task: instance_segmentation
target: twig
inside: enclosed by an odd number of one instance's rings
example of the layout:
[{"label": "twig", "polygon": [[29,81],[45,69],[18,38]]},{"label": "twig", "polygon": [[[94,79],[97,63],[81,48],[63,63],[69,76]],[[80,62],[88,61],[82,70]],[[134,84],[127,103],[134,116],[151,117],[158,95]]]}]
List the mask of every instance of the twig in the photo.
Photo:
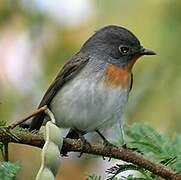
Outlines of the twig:
[{"label": "twig", "polygon": [[47,106],[46,105],[36,110],[30,114],[25,117],[21,119],[17,120],[8,126],[8,128],[12,129],[16,127],[18,125],[35,116],[41,113],[46,111],[47,110]]},{"label": "twig", "polygon": [[[144,168],[148,170],[156,175],[158,175],[163,178],[169,180],[181,180],[181,174],[177,174],[172,171],[165,166],[164,165],[153,162],[147,159],[143,156],[128,149],[122,148],[112,147],[111,150],[112,157],[116,159],[120,159],[124,161],[129,162]],[[41,148],[44,144],[44,141],[42,136],[37,134],[32,134],[25,132],[22,131],[21,133],[16,130],[13,130],[14,135],[19,137],[20,140],[19,143],[39,147]],[[89,154],[98,155],[108,157],[110,156],[110,150],[109,148],[105,148],[102,144],[94,144],[92,143],[91,145],[86,143],[84,147],[83,148],[83,152]],[[74,140],[66,138],[67,139],[64,139],[63,147],[62,151],[66,150],[68,152],[75,151],[73,152],[78,152],[82,151],[81,147],[82,148],[80,140]],[[7,140],[4,136],[5,136],[4,132],[1,127],[0,130],[0,140],[2,143],[4,139],[9,142],[15,142],[17,141],[10,136],[9,136]]]}]

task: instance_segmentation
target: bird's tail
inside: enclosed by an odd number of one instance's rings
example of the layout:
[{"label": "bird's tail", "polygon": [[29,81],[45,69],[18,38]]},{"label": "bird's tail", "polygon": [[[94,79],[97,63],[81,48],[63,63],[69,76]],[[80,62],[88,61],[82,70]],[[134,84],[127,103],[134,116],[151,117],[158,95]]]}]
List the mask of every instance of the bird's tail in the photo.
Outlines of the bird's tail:
[{"label": "bird's tail", "polygon": [[41,126],[43,123],[45,117],[45,113],[43,112],[39,114],[34,117],[31,121],[29,128],[31,130],[39,130]]},{"label": "bird's tail", "polygon": [[41,126],[43,123],[45,116],[45,112],[44,114],[43,112],[39,114],[34,117],[30,120],[28,120],[25,122],[20,124],[19,126],[22,128],[24,128],[32,130],[39,130]]}]

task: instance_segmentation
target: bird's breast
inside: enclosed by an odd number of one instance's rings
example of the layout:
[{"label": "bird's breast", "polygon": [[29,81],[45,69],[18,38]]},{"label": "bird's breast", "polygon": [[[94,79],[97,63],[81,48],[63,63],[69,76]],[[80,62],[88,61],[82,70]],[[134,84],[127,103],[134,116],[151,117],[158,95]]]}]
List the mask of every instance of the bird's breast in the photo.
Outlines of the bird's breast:
[{"label": "bird's breast", "polygon": [[[114,124],[119,121],[124,110],[125,105],[127,101],[129,90],[130,89],[126,87],[128,82],[128,74],[120,69],[112,66],[106,66],[104,71],[95,72],[87,77],[86,73],[90,71],[90,69],[85,69],[85,71],[77,76],[69,82],[58,92],[54,98],[51,103],[51,109],[55,116],[57,124],[62,127],[74,128],[86,132],[93,131],[97,129],[103,129],[106,127],[110,127]],[[107,88],[112,87],[114,88]]]}]

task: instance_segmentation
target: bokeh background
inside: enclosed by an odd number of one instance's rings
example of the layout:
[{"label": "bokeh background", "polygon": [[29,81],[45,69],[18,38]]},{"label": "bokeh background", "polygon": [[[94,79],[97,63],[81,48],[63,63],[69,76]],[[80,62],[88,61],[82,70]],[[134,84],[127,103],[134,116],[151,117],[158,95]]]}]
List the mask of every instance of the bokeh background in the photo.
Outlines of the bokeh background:
[{"label": "bokeh background", "polygon": [[[115,0],[113,1],[107,0],[9,0],[0,0],[0,120],[12,121],[34,110],[38,104],[43,94],[55,76],[62,64],[76,52],[87,38],[92,35],[94,31],[105,25],[112,24],[120,25],[126,27],[135,33],[139,38],[144,46],[152,49],[156,51],[158,55],[153,57],[144,57],[138,62],[134,68],[134,85],[129,100],[125,117],[126,121],[130,124],[134,122],[144,122],[152,126],[162,133],[173,135],[181,130],[181,113],[180,108],[181,90],[181,53],[180,49],[181,43],[181,1],[175,0],[150,0],[145,1],[137,0]],[[39,151],[35,148],[24,147],[17,145],[12,145],[9,158],[13,161],[21,159],[23,168],[19,174],[19,179],[32,179],[37,171],[40,162]],[[70,161],[66,160],[61,179],[72,179],[71,175],[76,179],[85,179],[85,171],[88,169],[99,169],[100,172],[104,172],[103,164],[94,160],[90,162],[83,160]]]}]

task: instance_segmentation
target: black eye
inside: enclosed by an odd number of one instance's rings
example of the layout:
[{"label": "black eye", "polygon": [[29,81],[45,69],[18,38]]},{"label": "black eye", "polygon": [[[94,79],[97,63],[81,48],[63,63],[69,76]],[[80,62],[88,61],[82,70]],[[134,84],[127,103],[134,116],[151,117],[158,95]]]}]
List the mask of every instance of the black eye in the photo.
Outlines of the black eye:
[{"label": "black eye", "polygon": [[122,54],[128,54],[129,50],[129,47],[125,46],[120,46],[119,49]]}]

